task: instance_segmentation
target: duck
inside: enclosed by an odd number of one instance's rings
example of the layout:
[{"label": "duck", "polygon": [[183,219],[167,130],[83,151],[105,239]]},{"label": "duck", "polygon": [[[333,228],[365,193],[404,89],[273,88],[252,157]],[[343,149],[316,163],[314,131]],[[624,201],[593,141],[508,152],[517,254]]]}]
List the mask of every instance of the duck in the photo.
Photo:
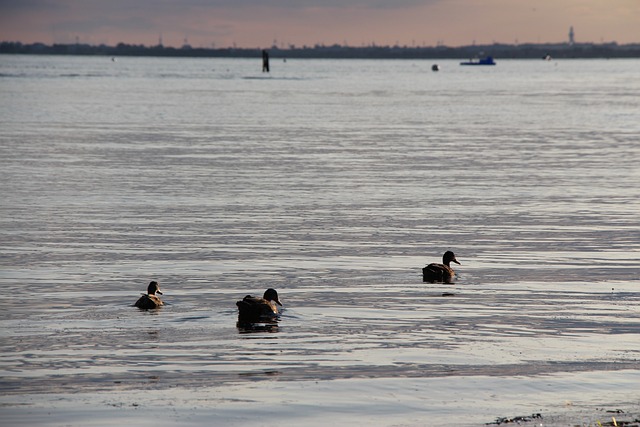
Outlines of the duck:
[{"label": "duck", "polygon": [[451,261],[461,265],[457,260],[455,254],[451,251],[446,251],[443,256],[443,264],[432,263],[422,269],[423,273],[423,282],[428,282],[433,283],[437,282],[448,283],[452,283],[455,276],[455,272],[450,266]]},{"label": "duck", "polygon": [[155,281],[151,281],[148,286],[147,290],[147,294],[142,294],[142,296],[136,301],[135,306],[141,309],[154,309],[163,306],[164,304],[161,300],[156,294],[163,294],[159,289],[159,284]]},{"label": "duck", "polygon": [[236,302],[239,312],[239,319],[244,322],[256,322],[265,319],[272,319],[279,314],[277,305],[283,306],[279,299],[276,289],[269,288],[264,293],[262,298],[258,297],[254,297],[250,295],[246,295],[242,300]]}]

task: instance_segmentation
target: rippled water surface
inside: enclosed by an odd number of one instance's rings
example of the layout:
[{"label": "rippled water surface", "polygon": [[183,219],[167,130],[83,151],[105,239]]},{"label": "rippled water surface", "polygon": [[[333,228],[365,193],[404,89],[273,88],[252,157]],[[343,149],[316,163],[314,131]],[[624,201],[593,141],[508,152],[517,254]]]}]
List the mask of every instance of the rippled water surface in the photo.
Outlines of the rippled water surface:
[{"label": "rippled water surface", "polygon": [[[569,414],[572,423],[596,422],[581,412],[608,405],[640,409],[640,119],[640,85],[638,60],[499,61],[496,67],[459,67],[456,61],[440,61],[441,72],[431,72],[431,61],[297,60],[273,63],[271,74],[260,74],[260,60],[4,56],[0,58],[0,290],[0,414],[14,424],[45,425],[181,424],[248,425],[326,425],[327,417],[339,425],[482,425],[499,417],[541,412],[552,426],[554,414]],[[285,308],[278,324],[238,329],[235,301],[247,294],[259,295],[268,287],[277,288]],[[454,285],[422,283],[421,268],[451,248],[461,262]],[[160,282],[167,306],[149,313],[130,307],[152,278]]]}]

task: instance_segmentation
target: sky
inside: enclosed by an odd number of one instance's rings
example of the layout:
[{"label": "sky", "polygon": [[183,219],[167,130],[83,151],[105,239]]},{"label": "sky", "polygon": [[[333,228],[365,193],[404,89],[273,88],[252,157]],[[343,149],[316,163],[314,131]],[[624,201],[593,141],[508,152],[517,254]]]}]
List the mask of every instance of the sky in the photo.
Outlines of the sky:
[{"label": "sky", "polygon": [[161,41],[164,46],[180,47],[186,43],[194,47],[228,47],[263,48],[275,45],[281,48],[339,44],[358,47],[371,45],[432,46],[439,44],[450,46],[499,43],[555,43],[567,41],[570,26],[574,28],[576,42],[616,42],[622,44],[640,42],[640,0],[281,0],[0,0],[0,41],[15,41],[25,43],[79,43],[116,45],[121,42],[129,44],[156,45]]}]

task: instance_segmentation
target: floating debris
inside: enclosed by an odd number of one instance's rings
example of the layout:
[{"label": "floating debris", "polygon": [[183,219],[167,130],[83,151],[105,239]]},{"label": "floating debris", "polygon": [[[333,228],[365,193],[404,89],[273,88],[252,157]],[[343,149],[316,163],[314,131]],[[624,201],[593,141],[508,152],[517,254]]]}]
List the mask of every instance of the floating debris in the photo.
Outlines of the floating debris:
[{"label": "floating debris", "polygon": [[536,413],[529,416],[504,417],[497,418],[494,422],[488,423],[485,425],[499,425],[512,423],[516,423],[527,422],[543,418],[540,413]]}]

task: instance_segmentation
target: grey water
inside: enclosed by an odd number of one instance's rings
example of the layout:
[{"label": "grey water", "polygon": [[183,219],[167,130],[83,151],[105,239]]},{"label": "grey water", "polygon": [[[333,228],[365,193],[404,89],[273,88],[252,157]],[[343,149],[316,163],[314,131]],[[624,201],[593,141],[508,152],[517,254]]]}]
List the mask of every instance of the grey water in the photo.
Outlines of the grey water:
[{"label": "grey water", "polygon": [[[438,61],[442,71],[431,72],[432,60],[272,60],[271,73],[262,73],[260,59],[208,59],[0,56],[0,415],[20,425],[111,425],[117,420],[139,425],[201,424],[205,418],[217,425],[326,425],[328,415],[340,426],[355,420],[373,425],[482,425],[500,416],[565,413],[607,404],[640,408],[640,97],[640,60],[500,61],[496,67],[460,67],[457,61]],[[238,328],[235,302],[247,294],[260,295],[269,286],[277,289],[285,308],[277,324]],[[454,285],[422,283],[421,267],[440,260],[445,250],[454,250],[460,263]],[[131,306],[152,279],[160,282],[166,307],[143,312]]]}]

